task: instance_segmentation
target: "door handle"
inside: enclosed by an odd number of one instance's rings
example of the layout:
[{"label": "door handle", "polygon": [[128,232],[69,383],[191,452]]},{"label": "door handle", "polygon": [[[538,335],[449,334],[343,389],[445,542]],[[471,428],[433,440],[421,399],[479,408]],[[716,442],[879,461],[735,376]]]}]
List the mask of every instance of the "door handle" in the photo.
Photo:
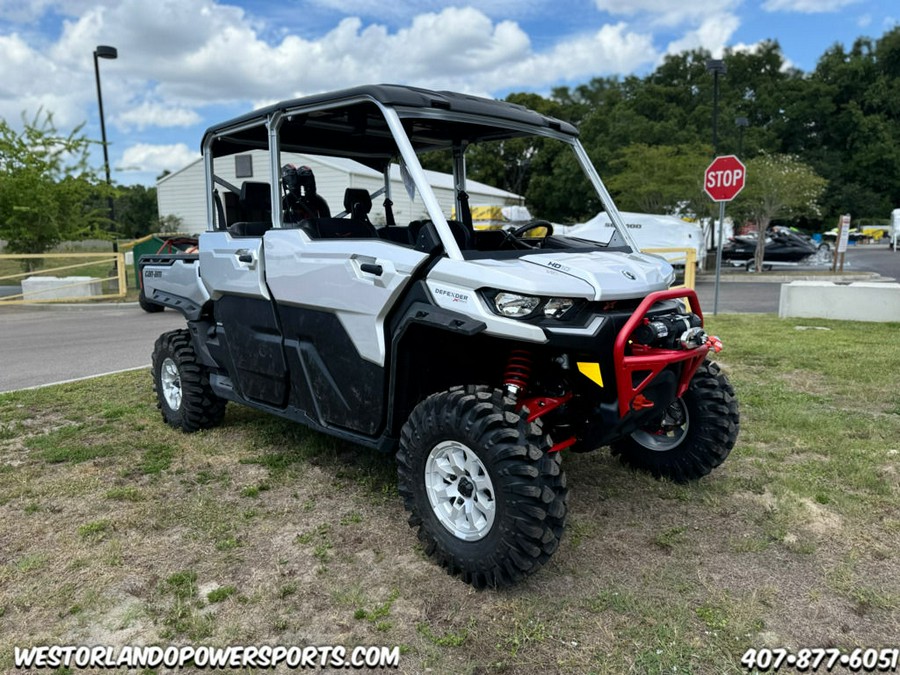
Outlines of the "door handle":
[{"label": "door handle", "polygon": [[362,263],[360,266],[360,270],[365,273],[372,274],[376,276],[381,276],[383,272],[383,268],[380,264],[366,263]]},{"label": "door handle", "polygon": [[236,250],[235,254],[237,257],[239,262],[244,263],[253,263],[253,255],[248,251],[244,249]]}]

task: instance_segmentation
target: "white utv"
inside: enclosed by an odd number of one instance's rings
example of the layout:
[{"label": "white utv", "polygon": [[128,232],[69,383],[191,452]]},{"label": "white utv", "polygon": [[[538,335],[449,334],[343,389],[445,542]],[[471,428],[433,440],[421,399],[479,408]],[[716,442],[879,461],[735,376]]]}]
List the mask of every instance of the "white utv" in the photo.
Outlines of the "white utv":
[{"label": "white utv", "polygon": [[[705,333],[696,294],[688,289],[668,289],[675,275],[666,261],[638,251],[571,125],[507,102],[394,85],[377,85],[285,101],[210,128],[203,138],[209,229],[199,237],[199,254],[145,256],[140,264],[148,300],[183,312],[188,328],[163,334],[154,345],[152,376],[164,421],[189,433],[221,424],[227,400],[260,409],[363,446],[396,453],[400,493],[427,554],[477,588],[516,583],[545,564],[558,546],[567,516],[567,490],[561,455],[607,445],[627,464],[679,482],[699,478],[721,463],[733,448],[739,429],[738,405],[728,380],[706,356],[719,343]],[[557,235],[548,221],[533,221],[513,232],[473,230],[465,177],[467,149],[487,142],[501,154],[504,144],[525,139],[533,158],[555,144],[573,156],[606,209],[617,231],[606,245]],[[363,166],[382,186],[346,189],[340,214],[312,185],[311,170],[291,164],[304,159]],[[435,192],[419,159],[427,153],[443,153],[453,170],[452,183]],[[236,157],[249,153],[264,158],[266,181],[238,179]]]}]

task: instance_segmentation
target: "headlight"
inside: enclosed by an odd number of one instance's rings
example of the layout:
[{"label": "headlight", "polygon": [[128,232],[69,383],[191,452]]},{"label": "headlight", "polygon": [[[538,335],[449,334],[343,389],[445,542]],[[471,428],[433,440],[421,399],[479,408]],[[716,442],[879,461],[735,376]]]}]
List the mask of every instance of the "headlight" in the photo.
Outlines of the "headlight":
[{"label": "headlight", "polygon": [[487,290],[483,292],[483,296],[487,299],[494,312],[501,316],[519,319],[530,318],[542,315],[546,318],[553,319],[560,319],[570,311],[576,304],[576,300],[571,298],[548,298],[521,294],[504,291]]},{"label": "headlight", "polygon": [[517,294],[506,292],[498,292],[493,299],[495,309],[500,315],[512,318],[521,318],[529,315],[535,311],[542,301],[539,297]]},{"label": "headlight", "polygon": [[546,303],[543,308],[544,317],[556,319],[560,318],[574,306],[575,302],[572,298],[550,298]]}]

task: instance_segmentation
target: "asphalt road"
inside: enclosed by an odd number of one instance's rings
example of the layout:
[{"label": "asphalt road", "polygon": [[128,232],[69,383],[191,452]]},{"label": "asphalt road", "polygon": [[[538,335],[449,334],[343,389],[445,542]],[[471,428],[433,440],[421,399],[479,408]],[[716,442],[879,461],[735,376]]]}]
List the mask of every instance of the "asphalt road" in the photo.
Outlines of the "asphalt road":
[{"label": "asphalt road", "polygon": [[[135,304],[121,306],[105,305],[63,307],[56,306],[0,308],[0,392],[55,383],[128,369],[148,366],[154,342],[161,333],[185,325],[182,316],[172,310],[154,314],[143,313]],[[744,312],[756,313],[777,312],[781,283],[733,282],[722,283],[720,287],[719,313]],[[858,272],[873,271],[900,280],[900,253],[895,254],[883,246],[860,246],[849,249],[844,271]],[[711,315],[713,307],[714,283],[704,279],[697,283],[698,295],[705,313]],[[746,272],[736,272],[731,278],[748,277]],[[778,278],[775,273],[764,273],[765,278]]]},{"label": "asphalt road", "polygon": [[[781,284],[768,282],[762,283],[726,283],[720,283],[718,309],[718,313],[774,313],[778,311]],[[715,286],[714,281],[700,280],[694,285],[704,315],[712,315],[715,308]]]},{"label": "asphalt road", "polygon": [[[779,304],[781,283],[787,281],[790,274],[821,274],[830,271],[830,267],[809,267],[782,268],[757,275],[733,269],[723,273],[724,282],[720,284],[718,309],[719,313],[777,313]],[[900,252],[895,254],[884,245],[861,245],[849,248],[844,262],[844,273],[875,273],[885,278],[900,280]],[[714,276],[710,274],[699,279],[695,285],[704,314],[712,314],[714,307],[715,291]],[[756,276],[767,281],[755,282],[750,280]]]},{"label": "asphalt road", "polygon": [[154,342],[161,333],[185,325],[184,317],[172,310],[154,314],[146,314],[133,303],[125,306],[97,305],[80,307],[9,307],[0,309],[0,392],[54,383],[149,365]]}]

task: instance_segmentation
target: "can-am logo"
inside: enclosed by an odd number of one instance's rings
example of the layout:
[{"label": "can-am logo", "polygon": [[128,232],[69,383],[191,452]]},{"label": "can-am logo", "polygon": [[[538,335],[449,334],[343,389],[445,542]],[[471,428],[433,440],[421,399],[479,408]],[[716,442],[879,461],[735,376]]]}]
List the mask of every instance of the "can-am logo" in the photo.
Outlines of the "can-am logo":
[{"label": "can-am logo", "polygon": [[470,297],[466,294],[460,293],[440,288],[434,288],[434,295],[442,295],[450,298],[454,302],[467,302]]},{"label": "can-am logo", "polygon": [[623,270],[622,273],[624,276],[630,280],[636,280],[637,277],[631,272],[627,270]]}]

